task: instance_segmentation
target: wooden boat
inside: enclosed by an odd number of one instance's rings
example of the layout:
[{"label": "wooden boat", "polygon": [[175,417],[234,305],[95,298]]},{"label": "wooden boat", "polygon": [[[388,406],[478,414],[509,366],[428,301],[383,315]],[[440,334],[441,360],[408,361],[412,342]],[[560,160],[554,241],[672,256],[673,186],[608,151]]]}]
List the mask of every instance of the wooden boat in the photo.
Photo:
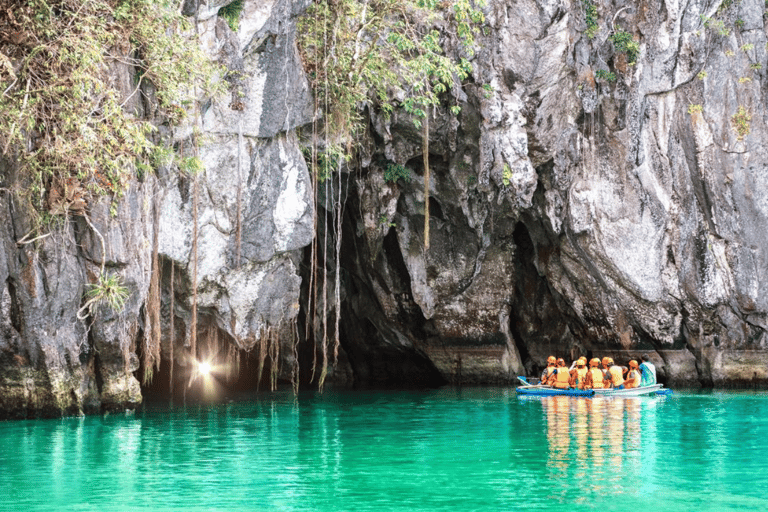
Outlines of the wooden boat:
[{"label": "wooden boat", "polygon": [[611,388],[583,390],[575,389],[560,389],[545,385],[531,385],[525,378],[517,377],[524,385],[517,387],[516,392],[521,395],[538,396],[565,396],[588,397],[625,397],[646,396],[667,395],[672,393],[672,390],[664,388],[662,384],[626,389],[615,389]]}]

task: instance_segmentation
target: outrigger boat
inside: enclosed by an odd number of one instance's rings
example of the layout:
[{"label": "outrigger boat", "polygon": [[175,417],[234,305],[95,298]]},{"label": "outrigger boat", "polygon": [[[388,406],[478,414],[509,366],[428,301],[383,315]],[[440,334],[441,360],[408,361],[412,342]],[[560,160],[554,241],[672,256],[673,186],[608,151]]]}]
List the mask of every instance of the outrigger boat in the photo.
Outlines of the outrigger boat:
[{"label": "outrigger boat", "polygon": [[521,395],[538,396],[565,396],[588,397],[628,397],[643,396],[668,395],[672,393],[672,389],[664,388],[662,384],[658,384],[627,389],[615,389],[611,388],[583,390],[575,389],[561,389],[539,384],[530,384],[524,377],[517,377],[524,384],[516,388],[516,392]]}]

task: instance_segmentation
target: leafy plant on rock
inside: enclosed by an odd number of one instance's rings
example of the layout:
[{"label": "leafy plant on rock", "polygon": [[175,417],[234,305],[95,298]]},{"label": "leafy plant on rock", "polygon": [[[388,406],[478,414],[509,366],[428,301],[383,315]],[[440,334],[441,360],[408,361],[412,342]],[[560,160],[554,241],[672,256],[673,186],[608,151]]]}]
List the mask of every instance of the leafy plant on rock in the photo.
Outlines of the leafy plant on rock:
[{"label": "leafy plant on rock", "polygon": [[[82,212],[94,195],[110,194],[119,196],[136,173],[150,168],[157,148],[153,140],[154,125],[142,117],[139,98],[144,95],[150,111],[145,116],[164,118],[170,125],[182,121],[187,108],[194,103],[193,84],[211,85],[210,79],[215,75],[213,65],[197,45],[189,43],[190,24],[169,1],[137,0],[32,0],[28,2],[15,1],[0,14],[0,94],[0,153],[17,164],[30,186],[17,192],[26,196],[38,212],[54,208],[63,182],[79,191]],[[121,72],[133,78],[128,90],[120,90],[116,79]]]},{"label": "leafy plant on rock", "polygon": [[747,136],[750,132],[751,115],[747,109],[743,106],[740,105],[736,113],[732,115],[731,120],[734,131],[737,133],[739,141],[740,140]]},{"label": "leafy plant on rock", "polygon": [[610,40],[612,41],[617,52],[625,53],[627,57],[627,65],[633,65],[636,63],[640,50],[639,43],[632,38],[631,34],[623,30],[619,29],[610,36]]}]

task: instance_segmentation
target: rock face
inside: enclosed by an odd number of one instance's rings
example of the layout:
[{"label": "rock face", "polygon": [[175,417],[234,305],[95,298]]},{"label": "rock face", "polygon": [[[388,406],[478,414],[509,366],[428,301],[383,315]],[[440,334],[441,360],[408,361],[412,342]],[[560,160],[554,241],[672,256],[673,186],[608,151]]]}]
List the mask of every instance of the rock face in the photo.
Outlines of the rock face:
[{"label": "rock face", "polygon": [[[0,169],[0,208],[9,222],[0,223],[0,417],[70,414],[136,407],[147,393],[183,393],[199,358],[239,359],[246,375],[262,365],[273,378],[288,379],[297,366],[311,367],[323,331],[334,332],[336,278],[339,282],[340,346],[329,380],[363,384],[509,383],[519,374],[536,372],[547,356],[609,355],[621,362],[648,352],[664,380],[674,385],[763,385],[768,382],[768,203],[763,199],[768,180],[764,102],[766,35],[762,5],[754,0],[725,4],[654,2],[489,1],[470,80],[453,93],[462,109],[457,117],[439,108],[430,115],[430,248],[424,249],[424,191],[421,135],[401,111],[387,119],[371,113],[369,149],[359,168],[345,170],[340,181],[314,187],[301,152],[301,131],[313,118],[312,100],[295,44],[295,20],[308,5],[305,0],[244,0],[237,33],[215,14],[227,1],[185,2],[184,13],[195,18],[203,46],[226,67],[227,93],[209,100],[188,126],[160,132],[186,156],[199,155],[204,171],[178,174],[171,166],[132,185],[122,198],[94,203],[34,241],[30,211],[8,189],[27,186],[8,161]],[[82,308],[103,263],[108,274],[119,276],[130,294],[121,312],[102,305],[83,316]],[[340,274],[336,276],[335,202],[342,198]],[[614,37],[625,30],[640,46],[635,64]],[[385,170],[393,164],[408,167],[412,180],[385,181]],[[587,36],[586,3],[597,7],[595,36]],[[312,237],[318,242],[317,274],[309,276]],[[164,385],[138,383],[151,365]],[[150,117],[152,102],[132,106]],[[328,287],[316,289],[324,269]],[[295,327],[309,318],[310,330]],[[448,39],[449,53],[459,47]]]},{"label": "rock face", "polygon": [[[412,346],[426,356],[446,380],[469,382],[508,381],[518,372],[538,370],[547,356],[609,355],[622,362],[648,352],[664,380],[675,385],[765,385],[768,374],[765,328],[766,223],[768,208],[760,193],[767,183],[764,118],[762,114],[766,37],[761,5],[755,2],[714,6],[707,4],[597,2],[599,32],[590,40],[580,3],[522,1],[513,6],[492,1],[486,11],[490,33],[474,63],[474,83],[463,87],[468,97],[456,124],[451,125],[445,112],[437,115],[431,135],[431,249],[422,250],[423,200],[419,142],[405,121],[373,122],[383,143],[377,149],[379,160],[405,164],[416,174],[413,182],[383,183],[381,165],[372,164],[356,182],[348,241],[359,253],[354,275],[364,277],[357,293],[375,297],[351,303],[375,303],[384,319],[369,328],[394,346]],[[633,66],[611,37],[624,30],[639,44],[639,57]],[[351,309],[359,324],[372,315],[367,308]],[[600,79],[598,71],[614,73],[615,81]]]}]

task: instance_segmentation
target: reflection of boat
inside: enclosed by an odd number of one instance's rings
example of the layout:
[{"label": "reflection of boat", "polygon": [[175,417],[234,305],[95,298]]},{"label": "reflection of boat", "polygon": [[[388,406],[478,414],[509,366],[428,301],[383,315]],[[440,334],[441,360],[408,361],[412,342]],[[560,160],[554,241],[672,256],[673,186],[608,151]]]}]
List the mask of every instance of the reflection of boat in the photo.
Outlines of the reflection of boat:
[{"label": "reflection of boat", "polygon": [[517,378],[526,384],[516,388],[516,392],[521,395],[546,396],[575,396],[590,397],[594,396],[607,397],[624,397],[658,395],[664,395],[671,394],[672,390],[663,387],[663,385],[659,384],[628,389],[615,389],[611,388],[601,389],[582,390],[576,389],[559,389],[544,385],[531,385],[522,377]]}]

